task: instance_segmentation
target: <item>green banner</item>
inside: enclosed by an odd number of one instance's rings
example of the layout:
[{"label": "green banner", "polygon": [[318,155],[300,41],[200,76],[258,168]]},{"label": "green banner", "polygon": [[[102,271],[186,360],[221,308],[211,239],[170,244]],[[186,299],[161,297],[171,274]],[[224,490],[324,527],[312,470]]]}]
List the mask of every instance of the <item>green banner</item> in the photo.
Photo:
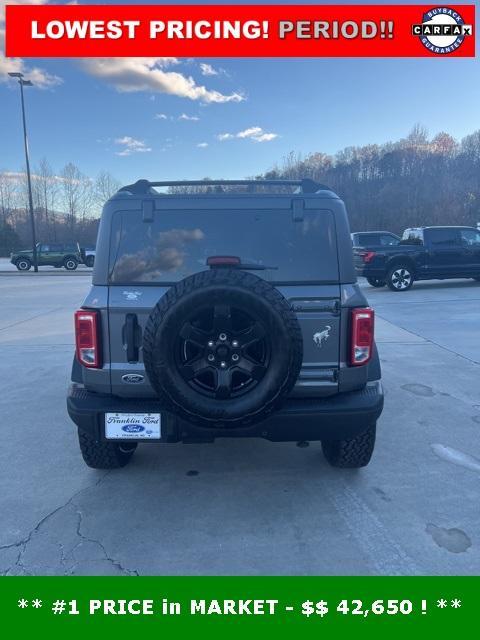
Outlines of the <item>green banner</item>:
[{"label": "green banner", "polygon": [[317,638],[326,633],[350,632],[358,636],[383,637],[387,634],[423,634],[437,632],[443,637],[448,633],[456,634],[460,628],[476,628],[477,601],[480,590],[480,578],[476,577],[5,577],[0,579],[0,612],[3,631],[30,633],[32,637],[65,637],[87,633],[89,637],[99,637],[112,632],[118,637],[126,637],[138,632],[156,634],[152,637],[173,637],[182,632],[207,634],[211,637],[254,637],[269,633],[283,635],[295,633]]}]

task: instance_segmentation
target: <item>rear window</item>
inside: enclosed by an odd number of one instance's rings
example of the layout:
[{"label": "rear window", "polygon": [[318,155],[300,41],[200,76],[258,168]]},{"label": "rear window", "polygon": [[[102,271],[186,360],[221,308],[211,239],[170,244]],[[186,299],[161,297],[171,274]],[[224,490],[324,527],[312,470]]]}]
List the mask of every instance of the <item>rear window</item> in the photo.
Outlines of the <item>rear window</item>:
[{"label": "rear window", "polygon": [[458,229],[452,228],[438,228],[436,229],[430,229],[426,230],[426,236],[429,244],[438,246],[442,247],[443,246],[453,246],[459,244],[459,236]]},{"label": "rear window", "polygon": [[358,234],[356,246],[390,246],[399,244],[399,239],[394,236],[390,234]]},{"label": "rear window", "polygon": [[465,246],[469,247],[474,246],[480,245],[480,232],[473,229],[461,229],[460,232],[461,243]]},{"label": "rear window", "polygon": [[421,229],[407,229],[403,232],[402,239],[402,244],[423,244],[423,233]]},{"label": "rear window", "polygon": [[331,211],[304,211],[303,220],[293,221],[291,210],[281,211],[261,211],[247,210],[222,212],[221,210],[157,212],[152,223],[143,222],[141,212],[118,212],[113,216],[110,252],[109,281],[113,284],[143,283],[148,284],[164,284],[173,283],[199,271],[207,270],[207,258],[214,256],[238,256],[243,263],[270,268],[252,272],[273,283],[286,282],[338,282],[338,263],[334,220]]}]

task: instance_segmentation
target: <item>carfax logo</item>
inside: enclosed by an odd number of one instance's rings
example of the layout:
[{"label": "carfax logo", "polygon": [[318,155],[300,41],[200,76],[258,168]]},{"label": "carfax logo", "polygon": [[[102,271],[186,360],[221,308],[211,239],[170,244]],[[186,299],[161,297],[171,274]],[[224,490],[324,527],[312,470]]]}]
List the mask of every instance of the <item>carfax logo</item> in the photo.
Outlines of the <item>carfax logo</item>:
[{"label": "carfax logo", "polygon": [[417,36],[425,47],[434,53],[442,55],[451,53],[459,48],[463,44],[465,37],[473,35],[473,26],[465,24],[463,18],[455,9],[447,7],[439,7],[431,9],[423,15],[422,23],[412,25],[412,35]]}]

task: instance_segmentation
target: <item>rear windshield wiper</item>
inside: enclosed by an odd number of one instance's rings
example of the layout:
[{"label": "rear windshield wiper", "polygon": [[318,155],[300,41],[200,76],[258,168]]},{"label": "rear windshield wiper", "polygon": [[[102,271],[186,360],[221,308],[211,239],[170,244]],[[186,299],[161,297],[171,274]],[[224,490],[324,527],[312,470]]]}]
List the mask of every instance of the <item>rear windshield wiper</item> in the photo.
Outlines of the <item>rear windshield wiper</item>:
[{"label": "rear windshield wiper", "polygon": [[247,270],[278,270],[278,266],[269,266],[261,264],[249,263],[242,262],[240,258],[235,256],[211,256],[207,258],[206,264],[211,268],[235,268]]}]

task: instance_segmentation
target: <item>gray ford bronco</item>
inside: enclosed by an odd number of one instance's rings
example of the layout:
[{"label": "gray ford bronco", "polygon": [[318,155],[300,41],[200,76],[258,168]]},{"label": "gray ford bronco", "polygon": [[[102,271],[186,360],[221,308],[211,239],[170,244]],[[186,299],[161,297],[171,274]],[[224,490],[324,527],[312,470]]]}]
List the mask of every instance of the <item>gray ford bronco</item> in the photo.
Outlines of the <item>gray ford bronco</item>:
[{"label": "gray ford bronco", "polygon": [[139,442],[211,442],[220,437],[260,437],[275,441],[321,440],[324,454],[331,466],[356,468],[367,465],[374,449],[377,420],[383,408],[380,364],[374,340],[374,316],[356,282],[348,221],[344,203],[328,188],[310,181],[227,181],[151,182],[141,180],[118,191],[103,207],[91,290],[75,316],[76,349],[67,404],[70,417],[77,426],[81,452],[87,465],[94,468],[116,468],[129,462]]}]

